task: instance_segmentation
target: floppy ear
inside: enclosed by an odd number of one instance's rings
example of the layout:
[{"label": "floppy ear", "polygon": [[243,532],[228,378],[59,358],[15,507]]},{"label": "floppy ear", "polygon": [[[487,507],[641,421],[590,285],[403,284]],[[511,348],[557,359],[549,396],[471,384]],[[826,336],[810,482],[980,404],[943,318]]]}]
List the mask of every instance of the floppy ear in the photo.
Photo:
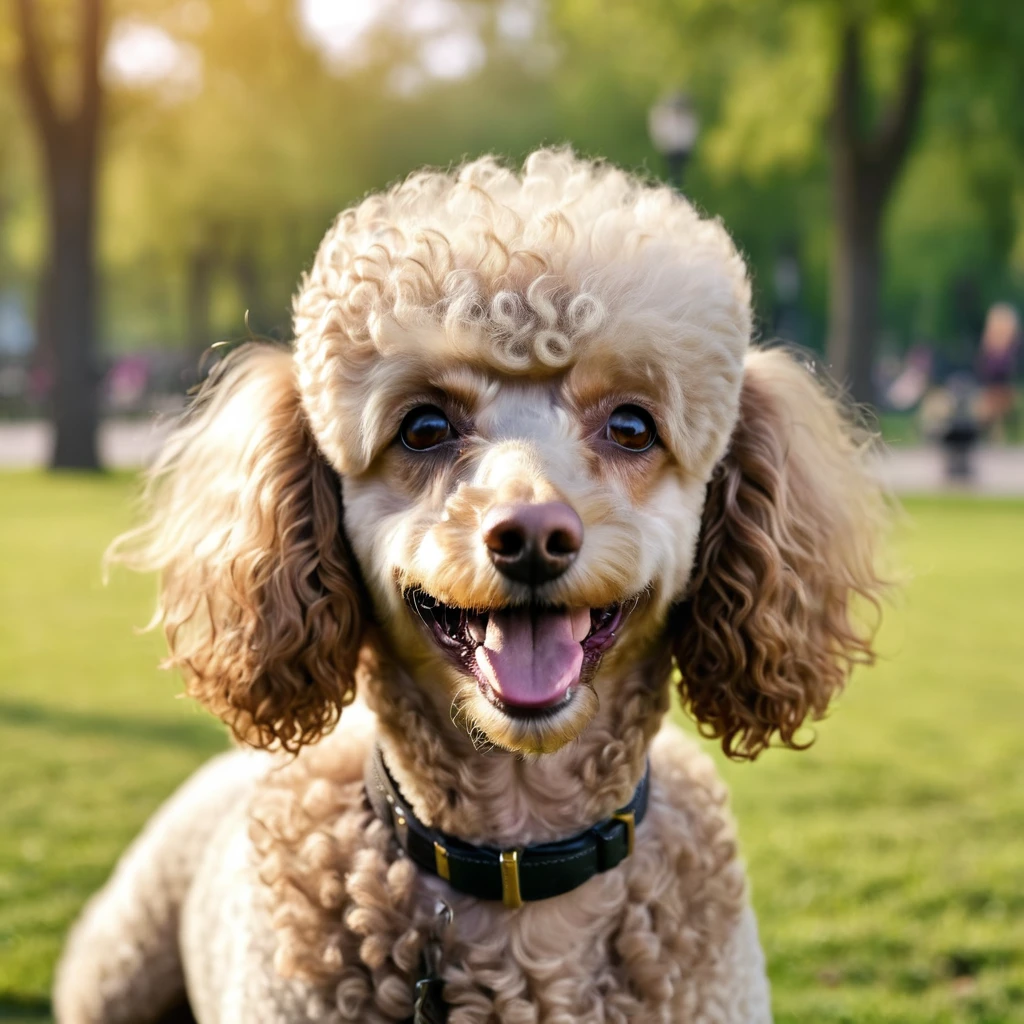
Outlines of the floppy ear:
[{"label": "floppy ear", "polygon": [[883,583],[877,572],[877,548],[886,519],[884,497],[864,466],[864,444],[851,421],[806,368],[782,350],[753,352],[747,357],[738,420],[728,452],[717,467],[708,490],[694,574],[686,599],[675,609],[671,638],[681,675],[680,692],[705,735],[720,738],[729,757],[754,759],[777,734],[787,746],[802,747],[794,735],[807,717],[820,718],[855,664],[873,662],[872,640]]},{"label": "floppy ear", "polygon": [[256,747],[280,746],[291,751],[327,731],[354,696],[354,672],[360,646],[363,600],[357,572],[343,534],[340,480],[318,452],[301,407],[290,351],[252,344],[231,354],[219,364],[170,438],[150,476],[145,497],[150,518],[142,527],[114,541],[109,558],[161,575],[160,600],[153,624],[163,622],[171,652],[165,664],[182,668],[188,692],[224,719],[239,739]]}]

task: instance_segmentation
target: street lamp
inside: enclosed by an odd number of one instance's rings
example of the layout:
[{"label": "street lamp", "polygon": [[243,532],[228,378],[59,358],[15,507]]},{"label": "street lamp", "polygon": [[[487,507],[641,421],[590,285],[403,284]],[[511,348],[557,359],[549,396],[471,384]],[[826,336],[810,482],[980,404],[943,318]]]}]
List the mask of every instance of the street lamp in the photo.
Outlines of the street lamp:
[{"label": "street lamp", "polygon": [[685,92],[677,91],[660,98],[650,109],[648,115],[648,130],[653,145],[666,161],[670,181],[677,189],[681,189],[685,167],[694,149],[700,126],[699,120],[689,96]]}]

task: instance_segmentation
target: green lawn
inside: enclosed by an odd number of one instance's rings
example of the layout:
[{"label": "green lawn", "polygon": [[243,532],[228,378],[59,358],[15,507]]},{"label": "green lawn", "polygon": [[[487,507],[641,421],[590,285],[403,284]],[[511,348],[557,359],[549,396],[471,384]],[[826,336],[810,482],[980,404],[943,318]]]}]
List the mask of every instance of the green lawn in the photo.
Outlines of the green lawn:
[{"label": "green lawn", "polygon": [[[911,502],[899,546],[915,577],[882,634],[885,658],[875,670],[861,673],[809,753],[771,752],[754,765],[725,765],[748,857],[780,1022],[988,1022],[1024,1021],[1024,531],[1024,503],[949,500]],[[118,575],[108,589],[100,585],[99,556],[105,542],[130,519],[131,480],[0,474],[0,1021],[48,1020],[47,990],[64,929],[86,896],[100,884],[120,850],[164,796],[198,763],[225,744],[219,728],[185,701],[175,700],[176,682],[155,669],[161,640],[132,634],[150,611],[153,581]]]}]

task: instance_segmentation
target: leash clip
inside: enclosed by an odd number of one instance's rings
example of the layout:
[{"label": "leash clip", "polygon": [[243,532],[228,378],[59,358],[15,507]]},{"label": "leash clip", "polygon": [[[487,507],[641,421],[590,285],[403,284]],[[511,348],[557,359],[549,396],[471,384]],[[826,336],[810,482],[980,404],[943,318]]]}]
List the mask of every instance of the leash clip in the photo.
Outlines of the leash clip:
[{"label": "leash clip", "polygon": [[426,975],[416,982],[415,987],[413,1024],[446,1024],[448,1016],[443,996],[444,983],[442,975],[443,935],[451,925],[453,918],[451,907],[444,900],[438,900],[435,906],[435,917],[423,949],[423,961]]}]

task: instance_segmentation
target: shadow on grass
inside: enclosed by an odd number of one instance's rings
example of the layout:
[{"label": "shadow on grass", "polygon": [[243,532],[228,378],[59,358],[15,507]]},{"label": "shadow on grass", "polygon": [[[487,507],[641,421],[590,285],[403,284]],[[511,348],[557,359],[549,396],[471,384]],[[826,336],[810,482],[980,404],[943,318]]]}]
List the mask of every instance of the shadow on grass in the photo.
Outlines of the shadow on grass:
[{"label": "shadow on grass", "polygon": [[[212,723],[198,717],[193,720],[164,720],[135,716],[123,716],[55,707],[20,701],[0,700],[0,724],[42,729],[59,734],[81,736],[102,736],[130,740],[139,740],[212,754],[227,749],[227,744],[223,732]],[[3,1019],[3,1004],[0,1002],[0,1019]]]},{"label": "shadow on grass", "polygon": [[0,994],[0,1021],[7,1022],[25,1022],[48,1021],[52,1019],[52,1010],[49,1000],[42,997],[26,996],[20,996],[13,994]]},{"label": "shadow on grass", "polygon": [[[50,1001],[42,997],[9,995],[0,995],[0,1022],[7,1024],[32,1024],[39,1021],[52,1021],[53,1013]],[[163,1014],[156,1024],[195,1024],[195,1019],[186,1003],[175,1007]]]}]

